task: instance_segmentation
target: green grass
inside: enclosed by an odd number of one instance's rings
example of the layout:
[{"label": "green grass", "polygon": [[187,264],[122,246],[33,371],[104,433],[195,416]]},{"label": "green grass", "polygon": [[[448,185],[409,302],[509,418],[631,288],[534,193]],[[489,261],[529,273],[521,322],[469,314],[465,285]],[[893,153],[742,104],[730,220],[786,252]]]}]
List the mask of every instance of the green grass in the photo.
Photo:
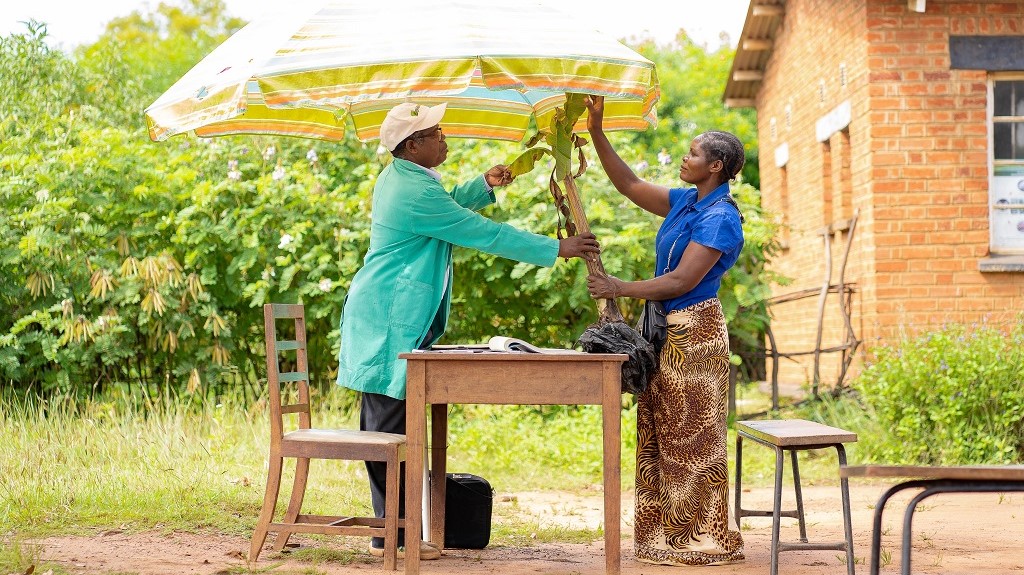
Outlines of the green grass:
[{"label": "green grass", "polygon": [[0,572],[15,575],[50,572],[54,575],[66,575],[67,571],[60,565],[41,561],[43,549],[41,545],[23,541],[19,536],[9,538],[0,538]]},{"label": "green grass", "polygon": [[[0,523],[0,533],[21,539],[60,534],[93,534],[104,529],[212,532],[250,536],[260,509],[266,477],[269,426],[264,404],[177,402],[165,399],[145,402],[52,400],[48,402],[0,400]],[[487,478],[498,493],[532,490],[600,491],[602,483],[601,416],[599,407],[527,406],[458,406],[451,408],[448,471],[474,473]],[[363,463],[319,461],[313,462],[303,512],[333,514],[371,514]],[[540,525],[538,518],[517,512],[515,506],[496,506],[492,544],[515,546],[547,541],[591,541],[602,537],[601,529],[570,529]],[[748,443],[744,459],[744,487],[766,486],[772,483],[774,459],[770,451]],[[341,407],[346,401],[334,391],[316,399],[315,426],[355,428],[357,423]],[[622,410],[622,485],[627,499],[634,480],[635,406]],[[805,484],[837,481],[834,451],[801,456],[801,474]],[[0,546],[0,572],[20,572],[38,560],[36,549],[11,539]],[[857,416],[856,410],[841,402],[818,405],[795,415],[831,423]],[[292,465],[287,465],[277,512],[282,515],[290,490]],[[354,560],[347,557],[309,556],[313,568],[322,563]],[[734,463],[734,436],[729,433],[730,464]]]}]

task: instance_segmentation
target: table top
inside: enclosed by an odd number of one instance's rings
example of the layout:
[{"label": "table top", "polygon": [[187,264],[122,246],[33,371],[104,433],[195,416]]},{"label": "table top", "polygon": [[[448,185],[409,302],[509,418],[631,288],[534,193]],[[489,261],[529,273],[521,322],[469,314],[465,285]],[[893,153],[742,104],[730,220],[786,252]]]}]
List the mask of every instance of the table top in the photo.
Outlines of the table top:
[{"label": "table top", "polygon": [[459,346],[433,350],[419,350],[399,354],[399,358],[409,360],[454,361],[530,361],[591,362],[604,361],[625,362],[630,357],[625,354],[605,354],[587,353],[568,349],[555,352],[536,353],[513,351],[495,351],[474,346]]},{"label": "table top", "polygon": [[454,351],[448,349],[439,351],[429,350],[403,353],[398,356],[408,361],[407,384],[409,401],[422,401],[428,404],[520,404],[524,405],[597,404],[619,400],[621,364],[629,358],[624,354],[592,354],[568,350],[563,353],[500,352],[486,351]]},{"label": "table top", "polygon": [[874,477],[897,478],[937,479],[993,481],[1024,481],[1024,465],[995,466],[922,466],[874,465],[865,465],[861,466],[849,466],[841,469],[841,477]]},{"label": "table top", "polygon": [[777,446],[787,447],[806,445],[849,443],[858,441],[856,433],[811,421],[799,419],[784,419],[780,420],[749,420],[736,422],[737,430]]}]

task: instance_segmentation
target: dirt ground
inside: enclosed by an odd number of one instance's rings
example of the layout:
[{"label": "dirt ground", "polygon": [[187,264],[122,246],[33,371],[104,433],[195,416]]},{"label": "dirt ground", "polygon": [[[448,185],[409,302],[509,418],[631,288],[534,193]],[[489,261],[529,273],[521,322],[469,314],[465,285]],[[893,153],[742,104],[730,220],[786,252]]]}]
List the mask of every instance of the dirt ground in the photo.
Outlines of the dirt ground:
[{"label": "dirt ground", "polygon": [[[154,532],[133,534],[110,530],[83,537],[54,537],[41,540],[43,561],[58,564],[70,573],[85,575],[132,573],[140,575],[260,573],[350,575],[382,572],[382,560],[365,554],[366,539],[334,538],[319,541],[293,536],[302,547],[353,551],[351,562],[317,561],[265,550],[258,563],[249,566],[244,559],[249,543],[245,537]],[[1024,574],[1024,552],[1021,545],[1024,494],[944,494],[927,499],[914,517],[912,572],[928,574]],[[489,547],[483,550],[446,550],[439,561],[422,562],[422,573],[471,575],[514,574],[586,575],[604,573],[603,542],[589,544],[540,544],[529,547]],[[654,566],[638,563],[632,556],[632,505],[630,493],[623,493],[622,570],[623,575],[653,575],[708,570],[716,575],[769,573],[771,518],[747,517],[741,522],[747,560],[738,564],[700,568]],[[550,492],[521,492],[496,496],[496,506],[518,504],[518,514],[534,514],[542,525],[576,527],[601,525],[601,496]],[[838,486],[811,486],[804,489],[808,535],[811,542],[842,540],[842,516]],[[875,503],[886,486],[880,483],[866,484],[853,481],[851,487],[856,572],[868,574],[871,525]],[[845,553],[838,551],[788,551],[780,554],[779,571],[782,575],[846,574]],[[883,573],[899,573],[900,537],[903,513],[909,494],[891,499],[883,523]],[[743,508],[767,508],[772,500],[770,488],[744,489]],[[781,540],[795,541],[799,537],[796,519],[783,519]],[[793,508],[791,489],[784,499],[784,507]]]}]

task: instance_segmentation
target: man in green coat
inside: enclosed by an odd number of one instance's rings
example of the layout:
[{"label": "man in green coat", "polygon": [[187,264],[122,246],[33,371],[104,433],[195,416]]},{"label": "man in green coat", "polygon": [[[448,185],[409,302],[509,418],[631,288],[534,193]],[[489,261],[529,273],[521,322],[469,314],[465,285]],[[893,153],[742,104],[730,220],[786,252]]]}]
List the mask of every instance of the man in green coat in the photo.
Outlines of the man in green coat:
[{"label": "man in green coat", "polygon": [[[445,161],[448,147],[440,123],[446,105],[430,107],[405,102],[390,110],[381,126],[380,142],[395,158],[379,175],[373,192],[370,246],[362,267],[354,277],[345,302],[341,327],[341,345],[338,384],[362,392],[360,429],[405,434],[406,361],[398,358],[398,354],[430,346],[444,334],[449,315],[452,284],[452,247],[458,245],[541,266],[552,266],[558,257],[582,257],[600,252],[594,234],[583,234],[560,240],[523,231],[506,224],[495,222],[475,212],[495,202],[493,188],[508,185],[513,179],[506,166],[495,166],[482,175],[446,191],[435,168]],[[377,517],[384,516],[385,464],[367,461],[373,507]],[[436,559],[440,554],[437,548],[426,545],[420,551],[421,559]],[[372,554],[383,555],[383,540],[375,537],[371,543]],[[399,501],[404,516],[404,494]]]}]

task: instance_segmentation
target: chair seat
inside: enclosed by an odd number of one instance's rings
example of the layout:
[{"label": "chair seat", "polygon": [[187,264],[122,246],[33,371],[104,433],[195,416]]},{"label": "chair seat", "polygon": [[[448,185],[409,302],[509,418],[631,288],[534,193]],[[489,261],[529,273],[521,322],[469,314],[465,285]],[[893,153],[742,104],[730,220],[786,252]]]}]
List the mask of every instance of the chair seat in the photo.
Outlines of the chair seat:
[{"label": "chair seat", "polygon": [[748,437],[757,439],[775,446],[786,448],[802,448],[815,445],[830,445],[838,443],[852,443],[858,440],[856,433],[838,428],[828,426],[812,421],[797,419],[785,419],[783,420],[749,420],[737,422],[737,431]]},{"label": "chair seat", "polygon": [[280,455],[287,457],[336,459],[374,461],[387,461],[391,453],[400,460],[404,460],[406,447],[406,435],[369,431],[328,429],[299,429],[283,435],[280,447]]},{"label": "chair seat", "polygon": [[375,445],[383,446],[392,445],[405,445],[407,436],[400,434],[355,430],[327,429],[301,429],[284,434],[283,439],[284,443],[300,442],[304,443],[309,442],[342,445],[362,446]]}]

